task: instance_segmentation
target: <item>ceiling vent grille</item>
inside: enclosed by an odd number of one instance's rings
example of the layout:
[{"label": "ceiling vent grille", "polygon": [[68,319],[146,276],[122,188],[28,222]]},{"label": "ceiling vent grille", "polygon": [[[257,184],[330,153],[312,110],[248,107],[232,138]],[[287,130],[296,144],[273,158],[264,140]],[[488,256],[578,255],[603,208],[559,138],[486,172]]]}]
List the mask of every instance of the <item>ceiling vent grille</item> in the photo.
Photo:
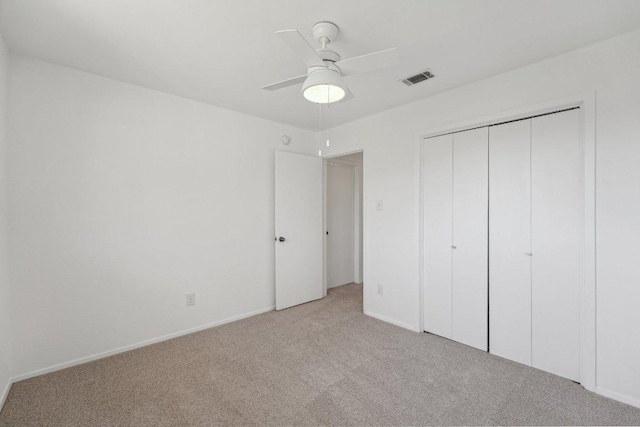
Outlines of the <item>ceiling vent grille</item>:
[{"label": "ceiling vent grille", "polygon": [[416,84],[427,80],[436,77],[430,69],[427,69],[415,75],[405,78],[400,81],[408,86],[412,86]]}]

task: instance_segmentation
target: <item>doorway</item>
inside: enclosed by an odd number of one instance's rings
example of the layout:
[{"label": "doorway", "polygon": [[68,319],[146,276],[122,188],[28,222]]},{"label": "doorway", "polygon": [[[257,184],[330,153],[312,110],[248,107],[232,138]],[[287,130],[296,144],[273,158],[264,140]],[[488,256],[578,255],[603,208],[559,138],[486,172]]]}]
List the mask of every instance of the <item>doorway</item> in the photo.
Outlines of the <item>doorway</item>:
[{"label": "doorway", "polygon": [[358,152],[325,159],[325,291],[332,288],[352,283],[362,284],[363,280],[363,152]]},{"label": "doorway", "polygon": [[277,151],[275,158],[276,177],[275,182],[275,298],[277,311],[316,300],[327,296],[327,289],[349,284],[354,286],[335,291],[337,292],[359,289],[362,293],[363,312],[366,313],[364,265],[366,260],[364,224],[366,217],[362,206],[366,198],[364,191],[364,152],[354,152],[329,158]]}]

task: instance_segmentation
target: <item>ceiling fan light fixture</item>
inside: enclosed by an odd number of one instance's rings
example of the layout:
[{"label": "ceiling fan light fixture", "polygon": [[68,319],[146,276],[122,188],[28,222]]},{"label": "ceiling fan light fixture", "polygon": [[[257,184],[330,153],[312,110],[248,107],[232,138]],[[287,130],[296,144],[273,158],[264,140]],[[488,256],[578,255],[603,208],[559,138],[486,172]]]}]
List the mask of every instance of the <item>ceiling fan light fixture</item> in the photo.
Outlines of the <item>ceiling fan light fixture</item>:
[{"label": "ceiling fan light fixture", "polygon": [[341,75],[338,71],[329,68],[325,68],[313,71],[309,74],[302,87],[303,96],[308,100],[315,103],[325,104],[340,101],[346,96],[346,86]]}]

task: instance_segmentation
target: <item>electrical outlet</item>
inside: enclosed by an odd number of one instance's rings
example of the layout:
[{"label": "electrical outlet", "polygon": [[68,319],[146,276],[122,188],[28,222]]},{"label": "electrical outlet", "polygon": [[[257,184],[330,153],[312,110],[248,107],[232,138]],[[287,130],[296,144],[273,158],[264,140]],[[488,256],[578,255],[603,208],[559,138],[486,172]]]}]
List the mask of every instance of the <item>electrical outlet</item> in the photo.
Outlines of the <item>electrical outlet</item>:
[{"label": "electrical outlet", "polygon": [[186,295],[186,305],[189,306],[195,305],[195,293],[191,293]]},{"label": "electrical outlet", "polygon": [[378,284],[377,287],[377,294],[379,295],[383,295],[383,286],[382,284]]},{"label": "electrical outlet", "polygon": [[379,211],[383,211],[383,202],[382,200],[378,200],[376,206],[376,210]]}]

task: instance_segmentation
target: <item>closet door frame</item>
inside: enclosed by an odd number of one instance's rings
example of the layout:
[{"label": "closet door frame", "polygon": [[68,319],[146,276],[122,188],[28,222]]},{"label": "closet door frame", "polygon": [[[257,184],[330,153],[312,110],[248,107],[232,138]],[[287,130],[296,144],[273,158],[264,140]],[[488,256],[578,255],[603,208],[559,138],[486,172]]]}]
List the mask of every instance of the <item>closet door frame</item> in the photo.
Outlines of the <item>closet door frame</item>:
[{"label": "closet door frame", "polygon": [[419,239],[419,297],[420,305],[416,319],[419,331],[424,331],[424,273],[423,174],[422,170],[423,142],[428,138],[531,117],[576,108],[580,108],[580,137],[582,156],[582,180],[583,184],[582,205],[582,271],[580,287],[580,384],[588,390],[598,392],[596,381],[596,278],[595,221],[595,113],[596,103],[595,90],[561,98],[551,101],[483,116],[479,118],[426,129],[415,133],[414,138],[416,189],[416,198],[419,202],[417,209],[418,218],[417,224]]}]

